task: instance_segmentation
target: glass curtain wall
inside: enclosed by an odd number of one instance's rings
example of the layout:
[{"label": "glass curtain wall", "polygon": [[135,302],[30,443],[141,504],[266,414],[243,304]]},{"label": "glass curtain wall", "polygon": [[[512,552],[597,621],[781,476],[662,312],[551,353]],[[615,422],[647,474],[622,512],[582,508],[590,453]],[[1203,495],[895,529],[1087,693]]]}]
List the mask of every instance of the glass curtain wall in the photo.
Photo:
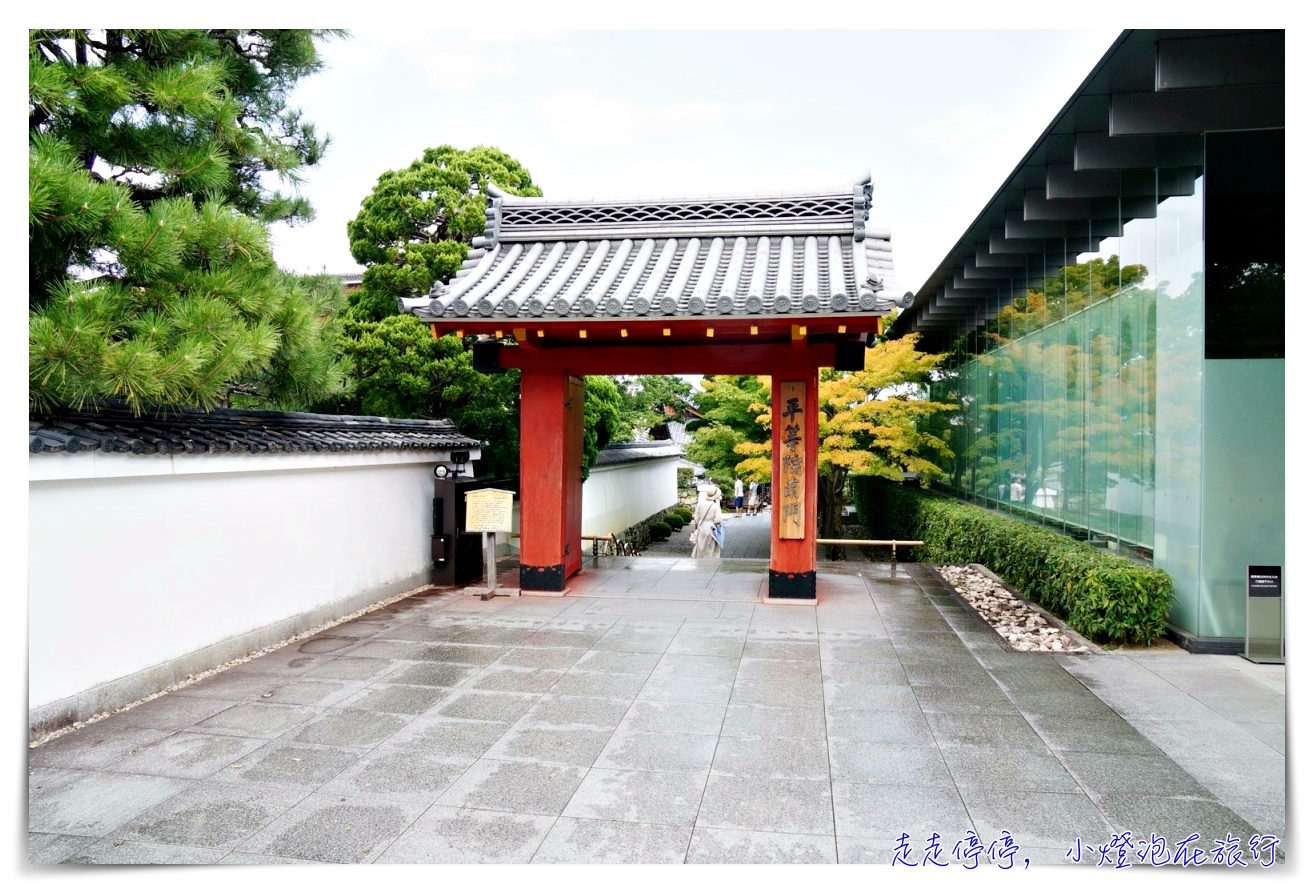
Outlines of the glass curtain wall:
[{"label": "glass curtain wall", "polygon": [[1119,229],[1115,221],[1089,221],[1087,237],[1062,241],[1061,256],[1043,258],[1045,270],[1018,276],[1014,287],[1002,289],[994,319],[958,340],[956,370],[937,385],[937,398],[963,403],[957,434],[958,463],[950,482],[957,494],[998,510],[1019,514],[1124,554],[1154,559],[1188,587],[1198,577],[1201,371],[1203,362],[1202,237],[1201,183],[1197,180],[1191,195],[1159,196],[1156,217],[1128,221],[1115,236],[1100,233]]}]

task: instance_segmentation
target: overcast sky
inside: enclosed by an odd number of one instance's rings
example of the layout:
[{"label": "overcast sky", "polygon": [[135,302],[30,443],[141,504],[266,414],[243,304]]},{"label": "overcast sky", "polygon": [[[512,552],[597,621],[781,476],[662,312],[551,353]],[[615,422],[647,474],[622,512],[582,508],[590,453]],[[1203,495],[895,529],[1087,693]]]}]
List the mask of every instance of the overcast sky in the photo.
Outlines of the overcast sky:
[{"label": "overcast sky", "polygon": [[917,290],[1120,33],[1117,27],[1083,31],[1016,30],[672,31],[448,31],[385,24],[353,28],[350,37],[324,46],[325,71],[302,82],[293,100],[333,142],[321,166],[308,173],[303,190],[318,211],[314,224],[274,231],[278,263],[297,272],[359,272],[349,252],[345,229],[381,173],[406,166],[431,146],[497,146],[524,164],[547,197],[656,197],[737,192],[762,193],[850,184],[869,171],[874,185],[872,223],[892,228],[897,290]]}]

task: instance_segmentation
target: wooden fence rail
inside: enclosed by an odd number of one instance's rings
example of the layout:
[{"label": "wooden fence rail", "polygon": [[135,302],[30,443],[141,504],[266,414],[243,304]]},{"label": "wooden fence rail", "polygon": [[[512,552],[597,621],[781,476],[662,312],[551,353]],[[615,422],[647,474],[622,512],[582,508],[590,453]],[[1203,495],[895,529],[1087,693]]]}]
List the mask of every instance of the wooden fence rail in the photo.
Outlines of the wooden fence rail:
[{"label": "wooden fence rail", "polygon": [[924,545],[924,541],[884,540],[828,539],[818,538],[815,543],[819,546],[885,546],[891,548],[892,558],[892,563],[897,564],[897,547],[902,546],[919,546]]}]

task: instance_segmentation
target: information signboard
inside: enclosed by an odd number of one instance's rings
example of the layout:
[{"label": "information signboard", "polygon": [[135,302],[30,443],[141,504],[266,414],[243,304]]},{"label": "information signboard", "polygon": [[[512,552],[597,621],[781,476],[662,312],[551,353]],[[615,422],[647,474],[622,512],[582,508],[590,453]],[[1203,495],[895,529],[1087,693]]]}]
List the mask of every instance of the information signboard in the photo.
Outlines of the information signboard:
[{"label": "information signboard", "polygon": [[1284,601],[1282,590],[1282,566],[1269,566],[1249,565],[1246,574],[1246,633],[1244,657],[1256,663],[1285,663]]},{"label": "information signboard", "polygon": [[469,491],[465,494],[466,502],[466,521],[464,529],[470,532],[510,532],[512,528],[513,504],[514,491],[488,488]]},{"label": "information signboard", "polygon": [[1281,566],[1254,566],[1247,567],[1247,596],[1252,597],[1281,597]]}]

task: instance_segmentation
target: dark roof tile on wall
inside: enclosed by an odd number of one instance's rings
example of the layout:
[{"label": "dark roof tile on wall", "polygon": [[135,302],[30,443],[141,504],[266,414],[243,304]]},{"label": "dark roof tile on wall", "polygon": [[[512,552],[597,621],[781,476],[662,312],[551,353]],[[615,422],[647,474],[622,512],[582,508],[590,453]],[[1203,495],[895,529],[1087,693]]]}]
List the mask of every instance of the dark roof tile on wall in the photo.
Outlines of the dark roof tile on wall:
[{"label": "dark roof tile on wall", "polygon": [[599,452],[594,467],[601,467],[666,458],[678,458],[684,455],[683,448],[669,440],[629,442],[614,442]]},{"label": "dark roof tile on wall", "polygon": [[75,453],[87,451],[145,454],[268,453],[478,449],[482,443],[459,432],[450,420],[419,420],[271,411],[218,409],[208,412],[183,408],[165,408],[137,417],[123,406],[102,406],[98,408],[29,414],[29,453]]}]

